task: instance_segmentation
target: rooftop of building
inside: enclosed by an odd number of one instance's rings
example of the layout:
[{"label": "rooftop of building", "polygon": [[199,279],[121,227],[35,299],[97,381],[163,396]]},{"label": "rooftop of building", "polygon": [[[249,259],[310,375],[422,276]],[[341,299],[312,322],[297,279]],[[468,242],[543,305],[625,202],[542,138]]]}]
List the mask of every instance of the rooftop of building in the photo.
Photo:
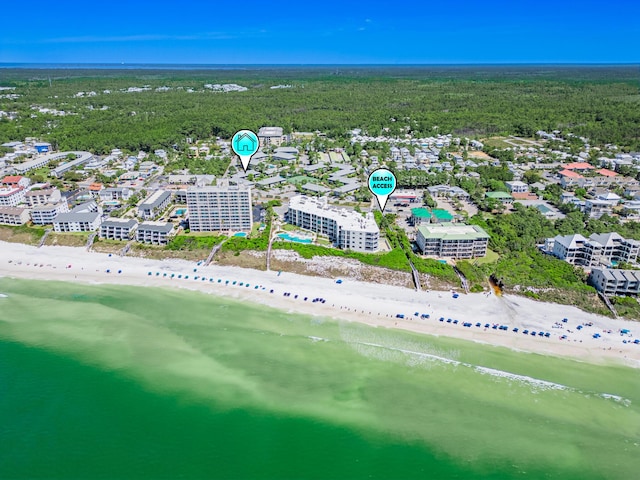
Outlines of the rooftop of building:
[{"label": "rooftop of building", "polygon": [[355,211],[329,205],[326,197],[315,198],[302,195],[298,195],[290,198],[289,208],[305,211],[307,213],[313,214],[334,220],[342,229],[351,230],[357,230],[365,232],[378,233],[379,229],[372,214],[368,213],[364,216],[360,213]]},{"label": "rooftop of building", "polygon": [[458,223],[443,223],[441,224],[431,224],[418,227],[418,232],[426,239],[439,239],[444,241],[463,240],[472,240],[487,239],[490,237],[482,227],[475,225],[470,225]]}]

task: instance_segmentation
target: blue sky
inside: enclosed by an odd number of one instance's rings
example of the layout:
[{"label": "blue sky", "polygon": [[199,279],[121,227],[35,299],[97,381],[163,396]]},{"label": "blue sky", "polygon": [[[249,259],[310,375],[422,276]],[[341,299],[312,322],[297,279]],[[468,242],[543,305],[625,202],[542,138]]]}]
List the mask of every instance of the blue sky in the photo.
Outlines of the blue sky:
[{"label": "blue sky", "polygon": [[511,1],[380,1],[356,2],[329,0],[318,2],[268,0],[171,2],[159,0],[132,5],[135,1],[83,2],[33,0],[28,2],[7,2],[1,9],[3,19],[0,31],[0,62],[53,63],[195,63],[278,64],[365,63],[404,64],[427,63],[640,63],[640,2],[633,0],[600,2],[567,0]]}]

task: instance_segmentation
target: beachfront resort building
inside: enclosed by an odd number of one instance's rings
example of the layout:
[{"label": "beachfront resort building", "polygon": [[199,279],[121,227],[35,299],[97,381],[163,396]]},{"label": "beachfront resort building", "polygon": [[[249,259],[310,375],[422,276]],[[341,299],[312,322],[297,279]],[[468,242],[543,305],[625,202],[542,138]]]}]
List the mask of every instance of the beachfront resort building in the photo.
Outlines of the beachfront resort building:
[{"label": "beachfront resort building", "polygon": [[171,200],[171,194],[169,191],[157,190],[142,203],[138,206],[138,216],[146,220],[152,220],[168,207]]},{"label": "beachfront resort building", "polygon": [[364,217],[361,213],[329,205],[326,197],[317,198],[300,195],[291,198],[285,220],[289,223],[311,231],[325,235],[339,248],[365,252],[374,252],[378,250],[379,236],[379,230],[372,213],[367,213]]},{"label": "beachfront resort building", "polygon": [[588,239],[579,234],[560,236],[546,239],[543,249],[548,253],[552,254],[558,258],[574,265],[585,266],[610,265],[615,262],[623,262],[630,263],[636,261],[640,250],[640,242],[624,238],[616,232],[598,234],[592,234]]},{"label": "beachfront resort building", "polygon": [[103,239],[114,240],[127,241],[131,239],[138,223],[135,219],[115,218],[108,218],[100,224],[99,237]]},{"label": "beachfront resort building", "polygon": [[439,257],[447,257],[461,259],[482,257],[486,256],[489,236],[482,228],[476,225],[472,225],[447,223],[435,224],[423,225],[419,227],[416,240],[418,247],[423,254]]},{"label": "beachfront resort building", "polygon": [[259,129],[259,130],[257,135],[261,146],[266,146],[271,145],[280,146],[285,140],[283,133],[283,129],[280,127],[263,127]]},{"label": "beachfront resort building", "polygon": [[33,207],[37,206],[44,205],[51,203],[58,203],[61,199],[61,193],[59,189],[53,188],[48,188],[44,189],[35,189],[25,192],[25,202],[29,207]]},{"label": "beachfront resort building", "polygon": [[25,197],[25,191],[22,187],[12,186],[10,187],[0,188],[0,206],[14,207],[23,202]]},{"label": "beachfront resort building", "polygon": [[73,212],[72,212],[58,214],[53,221],[53,227],[55,232],[89,232],[97,230],[101,223],[101,214],[98,212],[83,212],[81,213]]},{"label": "beachfront resort building", "polygon": [[216,186],[193,187],[187,188],[187,204],[189,219],[189,227],[191,231],[237,231],[247,232],[251,230],[253,221],[251,195],[251,188],[247,186],[232,185],[227,181],[219,180]]},{"label": "beachfront resort building", "polygon": [[29,210],[25,208],[19,207],[0,207],[0,224],[9,225],[23,225],[29,221]]},{"label": "beachfront resort building", "polygon": [[640,292],[640,271],[634,270],[613,269],[597,268],[593,268],[588,279],[588,283],[601,292],[606,295],[638,295]]},{"label": "beachfront resort building", "polygon": [[147,222],[143,222],[139,224],[136,233],[136,239],[138,242],[156,245],[167,245],[170,237],[174,232],[174,227],[172,223],[164,222],[158,222],[151,221]]},{"label": "beachfront resort building", "polygon": [[34,225],[51,225],[58,214],[69,212],[68,204],[65,198],[59,202],[54,204],[48,204],[42,205],[32,208],[30,213],[32,221]]}]

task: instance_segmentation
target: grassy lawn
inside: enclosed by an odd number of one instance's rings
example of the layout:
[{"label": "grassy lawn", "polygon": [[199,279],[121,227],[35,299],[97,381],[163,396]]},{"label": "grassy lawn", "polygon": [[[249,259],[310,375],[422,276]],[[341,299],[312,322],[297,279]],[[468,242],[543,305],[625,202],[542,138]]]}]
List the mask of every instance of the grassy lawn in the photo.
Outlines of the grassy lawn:
[{"label": "grassy lawn", "polygon": [[490,147],[499,148],[504,148],[511,147],[513,146],[509,144],[504,141],[505,137],[494,137],[486,139],[482,140],[482,141],[486,146]]},{"label": "grassy lawn", "polygon": [[323,246],[330,246],[332,245],[330,241],[327,239],[318,237],[316,240],[316,244]]},{"label": "grassy lawn", "polygon": [[472,262],[475,264],[482,265],[492,263],[498,260],[499,258],[499,254],[489,249],[487,249],[487,255],[484,257],[476,259]]},{"label": "grassy lawn", "polygon": [[282,230],[287,231],[293,231],[297,229],[298,227],[295,226],[290,224],[283,224],[281,227]]}]

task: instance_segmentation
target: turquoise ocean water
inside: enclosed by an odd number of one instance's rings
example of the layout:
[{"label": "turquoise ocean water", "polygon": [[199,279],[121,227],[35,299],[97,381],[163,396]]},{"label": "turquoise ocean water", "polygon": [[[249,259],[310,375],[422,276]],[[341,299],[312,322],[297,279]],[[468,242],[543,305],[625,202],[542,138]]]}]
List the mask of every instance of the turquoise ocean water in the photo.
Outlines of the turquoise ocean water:
[{"label": "turquoise ocean water", "polygon": [[0,334],[0,478],[188,478],[277,478],[596,479],[640,479],[640,371],[618,366],[600,366],[457,341],[292,314],[187,291],[115,286],[83,286],[61,283],[0,279]]}]

